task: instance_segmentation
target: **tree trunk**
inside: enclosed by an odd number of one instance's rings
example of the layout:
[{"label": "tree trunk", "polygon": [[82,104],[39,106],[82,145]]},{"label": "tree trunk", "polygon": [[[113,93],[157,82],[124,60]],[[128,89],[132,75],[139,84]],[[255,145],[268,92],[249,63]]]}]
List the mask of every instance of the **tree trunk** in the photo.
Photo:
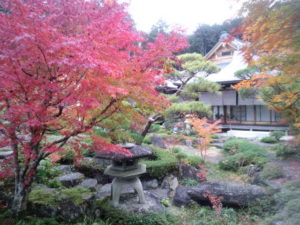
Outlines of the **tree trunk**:
[{"label": "tree trunk", "polygon": [[21,212],[26,210],[27,208],[27,202],[29,195],[30,189],[30,185],[24,185],[24,182],[18,181],[16,181],[15,186],[14,197],[12,203],[12,208],[11,208],[14,214],[17,215]]},{"label": "tree trunk", "polygon": [[149,118],[149,119],[142,133],[141,132],[142,139],[137,142],[138,145],[141,145],[145,137],[149,131],[151,127],[151,125],[155,122],[159,120],[164,120],[163,116],[159,114],[157,114],[153,116]]}]

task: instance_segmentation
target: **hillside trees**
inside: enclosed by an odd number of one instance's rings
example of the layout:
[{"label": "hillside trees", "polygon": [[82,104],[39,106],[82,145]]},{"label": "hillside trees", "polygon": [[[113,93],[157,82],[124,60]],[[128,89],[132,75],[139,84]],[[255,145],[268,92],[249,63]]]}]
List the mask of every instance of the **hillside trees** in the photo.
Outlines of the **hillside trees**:
[{"label": "hillside trees", "polygon": [[[217,24],[213,25],[209,25],[205,24],[199,25],[199,26],[196,30],[189,38],[189,42],[190,46],[186,51],[187,52],[196,52],[205,55],[209,52],[218,41],[222,32],[226,32],[230,33],[231,32],[241,24],[242,19],[238,18],[231,21],[227,21],[222,24],[218,25]],[[237,36],[240,37],[240,35]]]},{"label": "hillside trees", "polygon": [[[158,95],[154,88],[163,81],[159,74],[163,73],[165,61],[174,58],[173,53],[181,51],[186,47],[186,43],[182,36],[174,32],[167,35],[158,35],[155,41],[144,46],[136,44],[145,40],[140,34],[134,31],[132,24],[127,18],[126,6],[112,1],[105,1],[100,4],[96,1],[72,0],[49,0],[45,1],[35,0],[4,0],[0,2],[2,10],[0,14],[0,131],[1,135],[0,147],[10,147],[13,151],[13,155],[0,164],[1,177],[14,176],[15,186],[12,210],[17,214],[26,208],[27,198],[40,161],[51,155],[66,151],[63,146],[68,145],[80,156],[80,143],[77,136],[82,133],[88,132],[95,126],[106,126],[108,119],[122,122],[120,114],[126,115],[126,119],[138,124],[142,117],[152,110],[161,110],[168,105],[165,98]],[[128,154],[126,150],[109,143],[103,139],[93,137],[95,150]],[[59,132],[60,136],[57,140],[46,139],[47,135],[54,131]],[[129,99],[135,103],[135,107],[127,103]]]},{"label": "hillside trees", "polygon": [[245,89],[254,89],[260,92],[261,97],[268,105],[272,109],[283,114],[288,123],[295,128],[300,128],[300,66],[300,47],[299,43],[300,37],[300,2],[296,0],[281,1],[267,0],[260,1],[254,0],[244,4],[244,10],[248,14],[241,28],[245,41],[249,43],[244,49],[245,59],[249,62],[250,67],[259,69],[248,73],[252,70],[243,71],[248,74],[247,80],[241,82],[234,87],[238,90]]}]

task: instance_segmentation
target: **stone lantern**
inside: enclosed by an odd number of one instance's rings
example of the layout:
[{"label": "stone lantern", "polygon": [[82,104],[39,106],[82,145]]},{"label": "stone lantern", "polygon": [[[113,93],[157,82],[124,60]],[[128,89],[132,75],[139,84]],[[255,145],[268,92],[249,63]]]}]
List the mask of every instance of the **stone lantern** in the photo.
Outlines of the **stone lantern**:
[{"label": "stone lantern", "polygon": [[146,172],[146,165],[138,162],[138,159],[151,156],[152,155],[152,151],[150,147],[131,144],[127,144],[123,146],[120,146],[129,150],[132,156],[128,156],[120,154],[113,153],[107,154],[102,153],[97,155],[100,158],[112,160],[112,164],[105,169],[104,174],[113,177],[111,193],[112,203],[114,206],[118,206],[121,193],[122,189],[125,185],[132,187],[137,193],[141,204],[145,203],[145,199],[143,189],[141,182],[139,178],[140,175]]}]

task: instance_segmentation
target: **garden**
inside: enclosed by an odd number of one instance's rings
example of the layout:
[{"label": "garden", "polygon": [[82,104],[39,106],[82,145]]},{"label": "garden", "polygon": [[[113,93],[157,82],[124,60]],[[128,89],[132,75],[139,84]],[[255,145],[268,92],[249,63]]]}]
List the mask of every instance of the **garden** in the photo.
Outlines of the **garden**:
[{"label": "garden", "polygon": [[[299,18],[300,4],[293,0],[276,3],[267,0],[246,2],[243,10],[248,13],[239,26],[245,36],[236,35],[253,46],[241,49],[249,63],[248,69],[238,72],[244,79],[230,87],[206,78],[223,70],[194,49],[192,38],[179,29],[168,31],[154,27],[148,35],[138,31],[127,10],[127,5],[117,1],[51,0],[2,0],[0,5],[0,224],[15,225],[209,225],[298,225],[300,221],[300,176],[299,69],[296,65],[299,61],[299,29],[295,18]],[[258,98],[273,111],[280,114],[289,130],[279,129],[285,126],[274,124],[276,129],[263,132],[264,136],[245,136],[231,135],[218,109],[217,118],[212,106],[199,100],[207,93],[220,96],[226,87],[236,91],[237,95],[257,94]],[[269,39],[270,32],[285,24],[292,25],[291,31]],[[266,29],[259,31],[255,29],[261,22]],[[282,15],[286,16],[283,25],[278,22]],[[268,11],[269,20],[265,22],[264,11]],[[273,76],[267,75],[269,71],[278,73]],[[269,42],[275,43],[275,51]],[[232,41],[229,37],[224,43]],[[251,129],[251,135],[257,132]]]}]

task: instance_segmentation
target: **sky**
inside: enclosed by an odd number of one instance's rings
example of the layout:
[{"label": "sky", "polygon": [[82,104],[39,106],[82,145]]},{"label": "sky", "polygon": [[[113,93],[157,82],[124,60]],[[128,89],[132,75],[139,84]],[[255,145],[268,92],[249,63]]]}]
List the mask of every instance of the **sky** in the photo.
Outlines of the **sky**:
[{"label": "sky", "polygon": [[240,5],[236,0],[124,0],[129,3],[129,11],[136,24],[137,29],[142,31],[149,32],[153,24],[160,20],[164,21],[172,27],[178,25],[186,30],[186,32],[190,34],[195,31],[199,24],[219,24],[236,16]]}]

